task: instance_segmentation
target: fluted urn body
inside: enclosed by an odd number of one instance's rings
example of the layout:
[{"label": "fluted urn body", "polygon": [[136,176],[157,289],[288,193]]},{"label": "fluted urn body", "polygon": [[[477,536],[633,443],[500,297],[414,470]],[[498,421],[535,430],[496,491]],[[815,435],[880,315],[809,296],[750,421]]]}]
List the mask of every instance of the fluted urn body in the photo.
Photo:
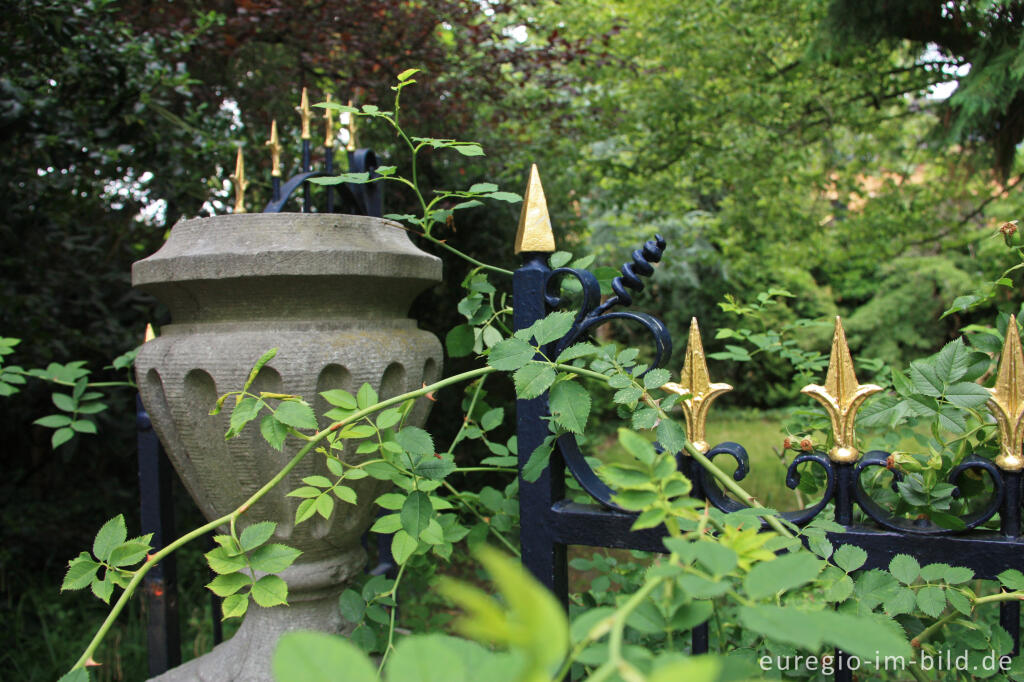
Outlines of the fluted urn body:
[{"label": "fluted urn body", "polygon": [[[261,437],[257,419],[236,438],[225,440],[232,400],[218,416],[209,413],[219,395],[242,387],[256,359],[274,347],[277,355],[261,370],[251,390],[301,395],[321,414],[329,408],[318,393],[339,387],[353,393],[367,382],[383,397],[399,395],[438,378],[442,353],[438,340],[407,316],[414,297],[441,277],[441,260],[417,249],[397,224],[377,218],[331,214],[242,214],[184,221],[176,225],[161,250],[133,266],[133,284],[168,305],[172,320],[157,338],[144,344],[135,362],[141,399],[183,483],[209,520],[234,510],[279,471],[302,445],[292,436],[278,452]],[[237,635],[208,654],[160,678],[188,680],[270,680],[269,657],[278,635],[294,628],[343,631],[336,599],[348,579],[362,569],[366,557],[359,540],[373,519],[373,501],[383,485],[370,477],[354,482],[359,504],[338,504],[329,521],[316,516],[297,526],[293,523],[299,499],[285,494],[301,485],[301,479],[314,474],[329,475],[322,456],[311,453],[286,479],[242,517],[251,523],[270,519],[278,524],[275,539],[303,551],[298,561],[280,575],[289,583],[289,605],[265,609],[252,605]],[[426,418],[426,404],[418,404],[409,424]],[[354,457],[354,445],[345,456]]]}]

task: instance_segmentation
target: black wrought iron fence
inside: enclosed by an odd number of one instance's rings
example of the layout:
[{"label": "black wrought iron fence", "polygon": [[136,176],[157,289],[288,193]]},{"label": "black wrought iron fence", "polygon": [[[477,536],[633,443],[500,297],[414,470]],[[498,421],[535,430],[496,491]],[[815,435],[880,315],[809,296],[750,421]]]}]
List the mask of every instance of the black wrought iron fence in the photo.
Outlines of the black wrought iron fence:
[{"label": "black wrought iron fence", "polygon": [[[804,463],[821,468],[826,483],[821,499],[809,508],[780,514],[783,519],[800,527],[827,513],[844,530],[827,533],[830,542],[863,548],[868,558],[862,569],[886,568],[897,554],[910,554],[923,564],[940,562],[972,569],[976,578],[993,580],[1004,570],[1024,568],[1021,518],[1024,423],[1024,357],[1018,335],[1008,332],[989,406],[1001,432],[1001,453],[994,461],[970,455],[950,472],[948,481],[956,487],[966,475],[989,477],[989,497],[964,519],[960,531],[941,527],[926,519],[909,519],[893,515],[873,498],[861,477],[874,467],[891,468],[890,452],[857,452],[853,424],[862,401],[882,388],[858,382],[841,321],[837,318],[825,385],[807,385],[802,391],[820,402],[830,417],[835,445],[827,452],[802,452],[788,467],[787,486],[796,488]],[[559,436],[547,467],[532,483],[521,475],[531,455],[549,436],[550,397],[547,392],[537,398],[517,400],[517,433],[519,458],[523,564],[567,606],[569,589],[567,547],[571,545],[664,552],[665,527],[630,530],[637,516],[615,504],[614,491],[595,474],[571,433]],[[636,324],[646,331],[655,349],[650,368],[661,367],[671,355],[672,339],[662,322],[644,313],[622,310],[633,302],[629,290],[639,290],[667,246],[659,235],[636,250],[612,286],[614,294],[602,303],[597,278],[588,270],[548,267],[548,255],[556,250],[545,206],[524,207],[524,216],[535,216],[521,223],[515,249],[524,261],[514,276],[514,329],[525,329],[565,304],[559,293],[565,277],[578,281],[575,304],[581,306],[567,335],[549,345],[544,354],[552,358],[600,325],[616,320]],[[711,460],[721,455],[736,460],[735,480],[746,478],[751,464],[745,446],[734,442],[707,444],[704,434],[712,402],[732,387],[711,381],[696,320],[692,321],[680,381],[663,387],[681,395],[688,436],[698,453]],[[690,452],[676,454],[678,467],[692,482],[691,494],[727,514],[749,509],[749,505],[730,497]],[[1014,657],[1020,652],[1020,603],[1000,602],[1000,625],[1012,636]],[[711,646],[707,621],[692,630],[692,652],[705,654]],[[592,503],[575,503],[566,493],[566,470],[591,498]],[[852,669],[842,664],[843,652],[837,652],[836,680],[852,680]],[[998,516],[998,530],[979,529]],[[894,486],[902,474],[893,470]]]}]

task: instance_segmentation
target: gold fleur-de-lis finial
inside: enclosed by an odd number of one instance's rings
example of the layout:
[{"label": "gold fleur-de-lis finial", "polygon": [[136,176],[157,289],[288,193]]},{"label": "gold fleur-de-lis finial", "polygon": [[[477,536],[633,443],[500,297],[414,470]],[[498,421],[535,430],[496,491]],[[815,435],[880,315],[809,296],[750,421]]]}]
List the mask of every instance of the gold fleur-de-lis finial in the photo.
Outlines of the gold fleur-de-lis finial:
[{"label": "gold fleur-de-lis finial", "polygon": [[711,383],[697,320],[694,316],[691,320],[688,343],[679,383],[670,382],[663,385],[664,389],[679,395],[690,395],[690,397],[681,401],[687,428],[687,437],[700,452],[705,453],[710,449],[705,433],[707,420],[712,402],[719,396],[733,389],[731,385],[724,383]]},{"label": "gold fleur-de-lis finial", "polygon": [[154,340],[157,337],[151,324],[147,323],[145,330],[144,337],[144,343]]},{"label": "gold fleur-de-lis finial", "polygon": [[280,161],[281,146],[279,142],[276,119],[272,121],[270,137],[264,144],[269,148],[271,154],[272,168],[272,177],[282,177]]},{"label": "gold fleur-de-lis finial", "polygon": [[1022,443],[1024,439],[1024,387],[1024,355],[1018,333],[1015,317],[1011,316],[1007,329],[996,382],[993,388],[989,389],[992,395],[987,404],[997,421],[1001,437],[1001,452],[995,461],[1000,468],[1007,471],[1021,471],[1024,467],[1024,458],[1022,458]]},{"label": "gold fleur-de-lis finial", "polygon": [[825,386],[813,384],[804,387],[801,392],[809,395],[822,403],[829,415],[833,430],[834,446],[828,453],[831,460],[835,462],[848,463],[856,461],[859,455],[855,445],[855,434],[854,425],[856,414],[864,400],[871,395],[882,390],[880,386],[872,384],[859,384],[855,374],[853,362],[847,342],[841,319],[837,316]]},{"label": "gold fleur-de-lis finial", "polygon": [[514,254],[525,252],[550,253],[555,252],[555,242],[544,192],[536,164],[532,164],[523,203],[514,246]]},{"label": "gold fleur-de-lis finial", "polygon": [[307,88],[304,87],[301,93],[300,104],[296,109],[301,118],[301,139],[306,140],[311,139],[310,124],[312,113],[309,104]]},{"label": "gold fleur-de-lis finial", "polygon": [[245,213],[245,192],[249,182],[245,179],[244,160],[241,146],[239,146],[237,151],[235,172],[231,177],[233,181],[235,190],[235,198],[234,213]]},{"label": "gold fleur-de-lis finial", "polygon": [[[348,118],[347,117],[348,140],[346,146],[347,151],[356,151],[356,116],[350,112],[346,114]],[[349,107],[353,107],[353,102],[351,99],[347,101]]]},{"label": "gold fleur-de-lis finial", "polygon": [[[326,108],[324,112],[325,126],[325,135],[324,146],[329,149],[333,147],[335,138],[334,135],[334,114],[332,108]],[[326,96],[326,101],[329,105],[332,100],[332,95],[328,93]]]}]

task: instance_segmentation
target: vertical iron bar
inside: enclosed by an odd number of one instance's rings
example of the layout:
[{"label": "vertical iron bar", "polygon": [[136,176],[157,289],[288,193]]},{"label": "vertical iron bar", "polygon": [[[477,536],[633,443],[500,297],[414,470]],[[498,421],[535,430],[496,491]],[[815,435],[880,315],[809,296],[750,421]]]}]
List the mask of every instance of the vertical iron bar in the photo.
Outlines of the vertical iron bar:
[{"label": "vertical iron bar", "polygon": [[[832,462],[837,475],[835,498],[835,522],[848,527],[853,524],[853,513],[854,464],[846,462]],[[852,682],[852,672],[849,667],[849,658],[844,652],[837,648],[835,652],[835,666],[834,681],[839,682]]]},{"label": "vertical iron bar", "polygon": [[708,653],[709,649],[709,620],[693,628],[691,632],[692,652],[695,655]]},{"label": "vertical iron bar", "polygon": [[[527,482],[520,473],[520,494],[519,498],[521,521],[524,530],[521,534],[522,562],[539,581],[554,593],[564,607],[568,610],[568,578],[566,546],[554,541],[549,522],[553,503],[564,497],[564,461],[554,452],[549,465],[535,482]],[[524,263],[513,276],[514,326],[516,330],[528,327],[546,314],[545,287],[550,272],[544,253],[523,253]],[[547,438],[548,394],[532,399],[518,399],[516,403],[517,435],[519,468],[521,472],[531,454]]]},{"label": "vertical iron bar", "polygon": [[[141,529],[143,534],[153,533],[152,544],[154,549],[161,549],[174,532],[173,508],[171,488],[173,473],[140,397],[136,395],[136,418],[141,517]],[[175,556],[171,555],[152,568],[143,580],[143,591],[147,608],[148,669],[151,676],[158,675],[180,664],[180,639]]]},{"label": "vertical iron bar", "polygon": [[[1007,537],[1016,538],[1021,535],[1021,500],[1022,473],[1018,471],[1003,471],[1004,493],[1002,507],[1000,511],[1001,527],[1002,534]],[[1020,652],[1020,602],[1000,602],[1000,625],[1007,631],[1013,642],[1012,656],[1017,656]]]},{"label": "vertical iron bar", "polygon": [[272,201],[275,202],[280,201],[281,195],[281,179],[276,176],[272,178]]},{"label": "vertical iron bar", "polygon": [[[311,171],[311,143],[309,139],[302,139],[302,172],[305,173]],[[308,181],[303,183],[303,205],[302,212],[307,213],[311,212],[311,189]]]},{"label": "vertical iron bar", "polygon": [[[329,147],[325,149],[325,170],[329,176],[334,173],[334,150]],[[326,191],[326,210],[329,214],[334,212],[334,194],[333,187],[329,185],[325,187]]]}]

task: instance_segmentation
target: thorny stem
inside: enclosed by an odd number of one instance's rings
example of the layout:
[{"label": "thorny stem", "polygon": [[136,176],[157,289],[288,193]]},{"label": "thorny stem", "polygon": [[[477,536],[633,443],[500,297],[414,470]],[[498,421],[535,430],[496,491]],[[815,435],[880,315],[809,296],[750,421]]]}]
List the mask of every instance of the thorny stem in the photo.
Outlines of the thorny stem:
[{"label": "thorny stem", "polygon": [[604,663],[588,678],[586,682],[601,682],[608,679],[617,672],[622,665],[628,665],[621,655],[624,630],[628,616],[637,608],[651,592],[667,578],[659,578],[646,583],[623,604],[614,614],[609,639],[608,660]]},{"label": "thorny stem", "polygon": [[395,629],[395,622],[398,609],[397,606],[397,589],[402,579],[406,564],[401,564],[391,589],[386,594],[394,599],[396,603],[391,609],[389,623],[387,646],[382,654],[378,670],[378,676],[380,675],[390,654],[394,648],[393,642]]}]

